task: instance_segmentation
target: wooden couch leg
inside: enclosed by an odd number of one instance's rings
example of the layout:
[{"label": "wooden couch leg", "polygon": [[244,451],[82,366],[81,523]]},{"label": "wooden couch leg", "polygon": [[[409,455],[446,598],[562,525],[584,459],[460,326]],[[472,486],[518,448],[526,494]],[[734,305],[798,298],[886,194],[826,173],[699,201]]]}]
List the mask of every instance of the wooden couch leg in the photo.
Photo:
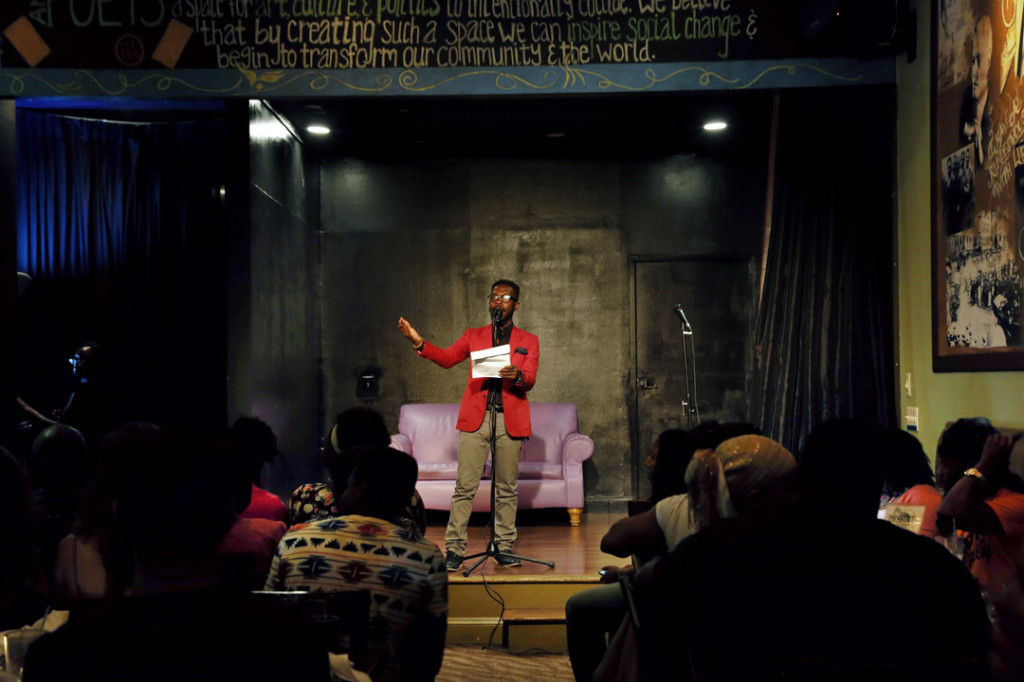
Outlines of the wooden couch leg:
[{"label": "wooden couch leg", "polygon": [[582,508],[569,508],[568,511],[570,519],[570,527],[578,527],[581,522],[581,518]]}]

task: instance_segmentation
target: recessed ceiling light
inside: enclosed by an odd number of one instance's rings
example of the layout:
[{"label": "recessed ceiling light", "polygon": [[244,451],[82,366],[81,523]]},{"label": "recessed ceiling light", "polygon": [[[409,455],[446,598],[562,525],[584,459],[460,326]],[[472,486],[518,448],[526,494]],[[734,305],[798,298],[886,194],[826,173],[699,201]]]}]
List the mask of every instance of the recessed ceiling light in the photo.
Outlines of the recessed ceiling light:
[{"label": "recessed ceiling light", "polygon": [[317,135],[326,135],[330,133],[331,129],[325,126],[321,125],[309,125],[306,129],[308,132]]},{"label": "recessed ceiling light", "polygon": [[250,122],[249,129],[250,139],[260,141],[283,140],[289,138],[289,131],[287,127],[279,121],[275,119]]},{"label": "recessed ceiling light", "polygon": [[703,127],[705,131],[720,131],[725,129],[728,127],[726,122],[722,121],[710,121],[705,123]]}]

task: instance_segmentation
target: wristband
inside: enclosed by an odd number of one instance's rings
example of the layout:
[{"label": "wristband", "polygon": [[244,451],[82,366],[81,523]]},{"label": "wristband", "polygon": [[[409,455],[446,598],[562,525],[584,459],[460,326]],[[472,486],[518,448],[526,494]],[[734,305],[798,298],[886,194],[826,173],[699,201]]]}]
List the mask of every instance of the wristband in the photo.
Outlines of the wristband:
[{"label": "wristband", "polygon": [[421,352],[423,349],[425,345],[425,339],[421,339],[421,342],[416,346],[414,346],[414,350],[417,352]]}]

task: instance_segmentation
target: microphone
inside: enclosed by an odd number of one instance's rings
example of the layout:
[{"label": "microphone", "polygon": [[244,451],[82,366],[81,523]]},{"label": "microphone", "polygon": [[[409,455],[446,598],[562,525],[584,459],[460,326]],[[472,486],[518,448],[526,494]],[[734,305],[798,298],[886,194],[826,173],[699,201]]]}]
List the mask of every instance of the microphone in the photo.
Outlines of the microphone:
[{"label": "microphone", "polygon": [[687,332],[692,333],[692,328],[686,316],[681,304],[675,304],[673,307],[673,311],[681,318],[684,330]]},{"label": "microphone", "polygon": [[493,313],[492,318],[492,325],[496,327],[498,326],[501,320],[502,315],[502,311],[500,309],[496,309]]}]

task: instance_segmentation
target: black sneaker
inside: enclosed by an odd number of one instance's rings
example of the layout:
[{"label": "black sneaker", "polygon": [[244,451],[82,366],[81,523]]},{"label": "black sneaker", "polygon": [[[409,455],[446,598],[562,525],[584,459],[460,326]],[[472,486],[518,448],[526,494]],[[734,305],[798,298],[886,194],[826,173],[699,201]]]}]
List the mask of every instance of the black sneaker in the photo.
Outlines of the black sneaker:
[{"label": "black sneaker", "polygon": [[522,566],[522,562],[518,558],[513,555],[499,551],[499,552],[495,557],[496,562],[503,567],[517,567]]},{"label": "black sneaker", "polygon": [[445,566],[448,572],[453,572],[458,571],[463,562],[463,557],[451,551],[446,552]]}]

